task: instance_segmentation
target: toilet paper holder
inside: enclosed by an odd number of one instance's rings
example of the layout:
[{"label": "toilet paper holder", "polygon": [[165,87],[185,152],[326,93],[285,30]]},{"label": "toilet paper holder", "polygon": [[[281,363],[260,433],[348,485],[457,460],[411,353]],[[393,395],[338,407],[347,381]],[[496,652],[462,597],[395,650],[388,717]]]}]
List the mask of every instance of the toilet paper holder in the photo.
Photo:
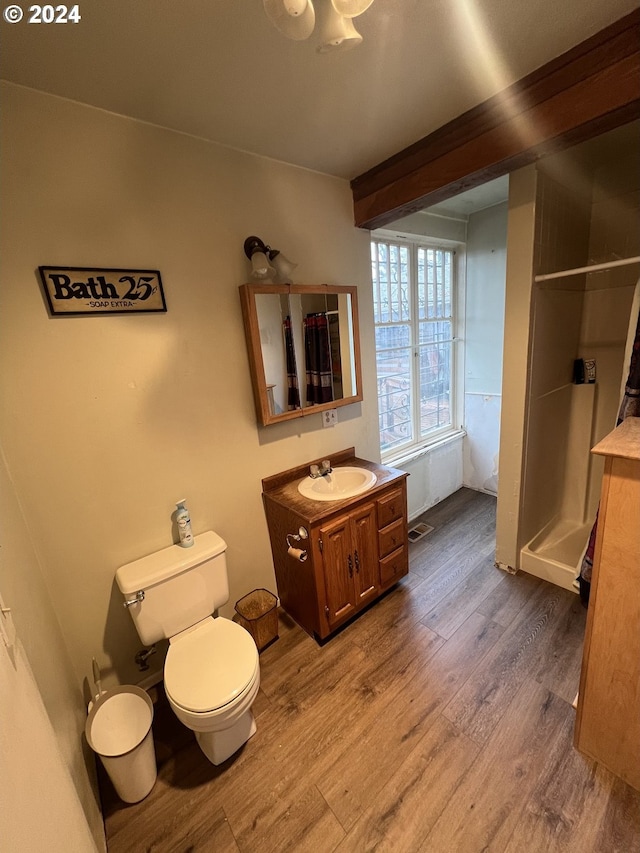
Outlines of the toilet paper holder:
[{"label": "toilet paper holder", "polygon": [[292,544],[292,541],[299,543],[303,540],[308,539],[308,532],[306,528],[302,526],[300,526],[297,533],[290,533],[286,535],[287,551],[288,555],[293,559],[299,562],[303,562],[307,560],[308,556],[308,551]]}]

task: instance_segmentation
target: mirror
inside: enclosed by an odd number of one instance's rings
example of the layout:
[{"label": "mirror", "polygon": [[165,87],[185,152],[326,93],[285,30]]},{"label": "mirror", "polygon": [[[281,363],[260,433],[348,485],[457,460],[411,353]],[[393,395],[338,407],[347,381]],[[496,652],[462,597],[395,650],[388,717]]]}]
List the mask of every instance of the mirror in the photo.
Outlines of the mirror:
[{"label": "mirror", "polygon": [[241,285],[240,292],[256,410],[259,422],[264,425],[304,416],[359,401],[362,397],[357,302],[357,287],[327,285],[313,286],[256,283]]}]

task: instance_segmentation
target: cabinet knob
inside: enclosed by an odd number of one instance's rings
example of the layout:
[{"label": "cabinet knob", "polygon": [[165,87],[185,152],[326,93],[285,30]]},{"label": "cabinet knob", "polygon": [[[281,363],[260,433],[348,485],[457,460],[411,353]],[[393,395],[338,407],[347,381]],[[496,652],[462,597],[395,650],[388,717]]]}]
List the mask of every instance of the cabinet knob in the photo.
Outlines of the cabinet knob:
[{"label": "cabinet knob", "polygon": [[348,565],[349,577],[352,578],[353,576],[353,565],[352,556],[350,553],[348,556]]},{"label": "cabinet knob", "polygon": [[355,559],[355,568],[357,573],[359,573],[360,569],[360,565],[358,552],[356,548],[354,553]]}]

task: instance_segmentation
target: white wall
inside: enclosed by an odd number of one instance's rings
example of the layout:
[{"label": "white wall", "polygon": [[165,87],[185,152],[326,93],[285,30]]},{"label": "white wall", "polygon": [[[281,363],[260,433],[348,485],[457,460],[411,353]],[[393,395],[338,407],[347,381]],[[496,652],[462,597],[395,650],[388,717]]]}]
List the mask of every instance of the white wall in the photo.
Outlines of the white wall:
[{"label": "white wall", "polygon": [[503,568],[517,569],[519,559],[518,522],[520,513],[529,346],[533,273],[537,173],[533,164],[511,174],[509,186],[504,344],[503,351],[503,390],[500,429],[501,440],[499,457],[500,485],[498,494],[496,524],[496,564]]},{"label": "white wall", "polygon": [[67,853],[74,850],[83,853],[107,849],[103,839],[99,848],[93,839],[69,771],[60,755],[56,738],[20,643],[15,647],[13,657],[0,639],[0,753],[2,757],[2,784],[0,788],[0,825],[2,829],[2,849],[6,851],[46,851],[50,853]]},{"label": "white wall", "polygon": [[[195,534],[213,528],[227,541],[231,600],[222,613],[231,615],[235,601],[255,587],[276,588],[261,500],[261,478],[354,444],[360,456],[379,459],[368,235],[354,228],[349,183],[246,154],[13,85],[2,84],[2,193],[6,216],[2,236],[2,285],[0,290],[1,430],[7,459],[78,682],[90,673],[91,656],[98,657],[106,685],[140,679],[132,658],[141,645],[113,581],[117,566],[173,543],[171,517],[176,499],[187,498]],[[238,291],[249,274],[242,241],[255,233],[299,263],[296,280],[358,285],[365,401],[339,410],[337,427],[323,431],[319,415],[264,428],[256,426]],[[160,269],[168,307],[166,315],[48,317],[37,277],[38,264]],[[160,654],[151,664],[161,669]]]},{"label": "white wall", "polygon": [[274,299],[273,294],[256,294],[256,310],[258,321],[260,340],[266,384],[274,386],[271,390],[274,405],[272,414],[281,413],[287,411],[287,367],[285,350],[283,344],[284,337],[283,330],[283,316],[281,299]]},{"label": "white wall", "polygon": [[89,843],[79,844],[91,832],[99,849],[105,849],[104,830],[98,804],[94,757],[82,736],[86,714],[84,697],[76,679],[30,534],[0,448],[0,592],[4,606],[9,608],[17,636],[15,652],[11,657],[0,637],[0,754],[2,758],[2,783],[0,787],[0,848],[8,850],[93,850]]},{"label": "white wall", "polygon": [[384,230],[392,232],[396,229],[398,233],[420,236],[426,236],[434,240],[443,239],[464,243],[466,239],[467,225],[466,217],[460,218],[449,217],[431,213],[427,211],[420,211],[397,220]]},{"label": "white wall", "polygon": [[463,445],[464,464],[463,471],[463,482],[465,486],[497,494],[502,374],[502,354],[504,331],[504,314],[506,279],[506,243],[508,206],[506,202],[470,215],[467,228],[466,262],[464,427],[467,433]]},{"label": "white wall", "polygon": [[396,466],[410,475],[407,481],[408,516],[411,521],[462,487],[463,471],[462,451],[463,439],[461,435],[427,450],[410,461]]}]

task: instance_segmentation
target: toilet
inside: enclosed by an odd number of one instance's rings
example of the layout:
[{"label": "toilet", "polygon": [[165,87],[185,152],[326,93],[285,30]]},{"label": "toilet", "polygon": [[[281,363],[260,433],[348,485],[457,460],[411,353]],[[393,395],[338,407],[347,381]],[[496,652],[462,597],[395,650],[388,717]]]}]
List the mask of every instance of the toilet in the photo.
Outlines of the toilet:
[{"label": "toilet", "polygon": [[260,681],[258,650],[252,636],[243,627],[228,619],[211,615],[229,599],[225,541],[212,530],[196,536],[192,547],[186,548],[174,545],[120,567],[116,573],[116,580],[142,643],[147,647],[162,639],[170,639],[164,667],[164,686],[169,703],[179,720],[194,732],[200,748],[213,764],[219,765],[236,752],[257,730],[251,706],[258,692]]}]

